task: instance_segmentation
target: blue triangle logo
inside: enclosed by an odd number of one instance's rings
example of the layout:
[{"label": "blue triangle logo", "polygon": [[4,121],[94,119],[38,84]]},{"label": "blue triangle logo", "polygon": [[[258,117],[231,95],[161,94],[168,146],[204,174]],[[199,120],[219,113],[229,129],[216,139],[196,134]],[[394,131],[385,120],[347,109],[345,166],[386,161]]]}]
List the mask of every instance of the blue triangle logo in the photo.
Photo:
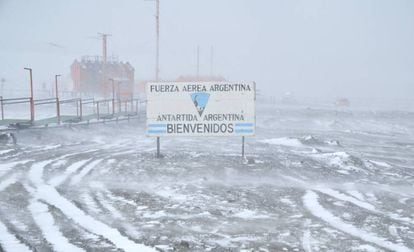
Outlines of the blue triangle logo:
[{"label": "blue triangle logo", "polygon": [[191,96],[192,101],[198,112],[201,117],[208,102],[210,94],[203,92],[198,92],[196,93],[192,93]]}]

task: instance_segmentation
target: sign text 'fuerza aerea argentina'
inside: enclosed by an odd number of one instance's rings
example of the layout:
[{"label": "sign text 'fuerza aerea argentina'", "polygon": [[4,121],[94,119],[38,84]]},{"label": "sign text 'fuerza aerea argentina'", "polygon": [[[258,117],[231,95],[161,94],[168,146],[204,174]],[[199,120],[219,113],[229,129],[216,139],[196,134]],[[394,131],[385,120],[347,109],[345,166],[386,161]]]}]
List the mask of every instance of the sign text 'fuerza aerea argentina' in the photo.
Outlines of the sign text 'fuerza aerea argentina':
[{"label": "sign text 'fuerza aerea argentina'", "polygon": [[250,136],[255,134],[255,83],[205,82],[193,82],[189,83],[179,82],[159,82],[157,83],[148,83],[146,92],[147,96],[147,136],[154,136]]}]

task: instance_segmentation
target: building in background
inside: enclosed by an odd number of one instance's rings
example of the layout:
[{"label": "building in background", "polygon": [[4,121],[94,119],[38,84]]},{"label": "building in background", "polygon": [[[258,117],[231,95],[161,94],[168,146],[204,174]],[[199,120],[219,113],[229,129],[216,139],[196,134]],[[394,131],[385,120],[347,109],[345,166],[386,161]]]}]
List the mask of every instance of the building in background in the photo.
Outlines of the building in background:
[{"label": "building in background", "polygon": [[115,93],[122,98],[132,97],[134,90],[134,72],[135,70],[129,62],[123,62],[114,57],[110,57],[104,62],[103,58],[98,56],[85,56],[80,60],[75,60],[71,66],[71,75],[73,82],[73,91],[89,96],[93,96],[110,97],[112,94],[112,84],[109,79],[115,79]]}]

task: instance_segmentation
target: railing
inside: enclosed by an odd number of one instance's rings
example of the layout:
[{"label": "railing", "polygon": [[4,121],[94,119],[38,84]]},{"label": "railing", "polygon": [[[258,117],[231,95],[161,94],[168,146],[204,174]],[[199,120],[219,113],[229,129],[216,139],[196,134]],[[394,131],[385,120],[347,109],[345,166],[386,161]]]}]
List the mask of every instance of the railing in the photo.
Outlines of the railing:
[{"label": "railing", "polygon": [[[77,98],[61,100],[57,98],[53,98],[37,99],[32,101],[30,97],[4,99],[1,95],[0,98],[0,106],[1,116],[0,125],[9,125],[15,123],[28,123],[32,125],[47,125],[51,123],[79,122],[83,120],[104,120],[112,118],[125,117],[129,117],[138,115],[139,104],[140,100],[131,98],[127,99],[103,99],[97,100],[94,98],[85,98],[87,99]],[[30,119],[12,118],[7,118],[6,112],[13,111],[12,114],[16,111],[9,107],[10,105],[26,103],[30,105],[29,111],[31,116]],[[54,105],[56,110],[57,111],[51,113],[50,106],[48,111],[49,117],[43,119],[35,120],[35,110],[37,115],[44,113],[44,109],[40,109],[40,105]],[[71,109],[71,112],[62,113],[61,108]],[[50,118],[50,114],[55,114],[57,115]],[[90,111],[85,113],[85,109]]]}]

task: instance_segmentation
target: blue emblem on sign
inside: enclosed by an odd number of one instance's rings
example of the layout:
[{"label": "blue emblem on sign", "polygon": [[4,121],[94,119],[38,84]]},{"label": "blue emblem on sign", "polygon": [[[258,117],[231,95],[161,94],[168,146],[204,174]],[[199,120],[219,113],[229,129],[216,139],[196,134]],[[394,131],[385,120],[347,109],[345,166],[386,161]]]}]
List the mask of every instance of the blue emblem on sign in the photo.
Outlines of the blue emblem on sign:
[{"label": "blue emblem on sign", "polygon": [[203,92],[197,92],[199,93],[195,93],[191,94],[191,98],[200,116],[202,116],[202,114],[208,102],[210,94]]}]

